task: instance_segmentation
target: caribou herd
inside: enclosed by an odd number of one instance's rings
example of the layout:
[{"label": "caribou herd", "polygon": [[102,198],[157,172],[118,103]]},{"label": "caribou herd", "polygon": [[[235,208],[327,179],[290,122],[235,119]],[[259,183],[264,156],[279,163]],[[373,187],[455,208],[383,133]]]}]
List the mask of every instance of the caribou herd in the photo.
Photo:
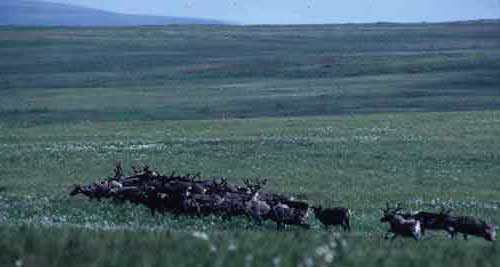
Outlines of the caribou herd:
[{"label": "caribou herd", "polygon": [[[134,174],[130,176],[125,176],[121,165],[117,164],[114,170],[114,176],[86,185],[76,185],[69,195],[83,194],[92,200],[111,199],[115,202],[129,202],[146,206],[153,216],[157,213],[170,213],[176,215],[198,216],[217,215],[226,221],[238,216],[247,217],[260,226],[265,220],[275,221],[278,231],[288,225],[295,225],[309,229],[308,217],[310,208],[318,220],[324,225],[325,229],[338,225],[342,227],[344,231],[351,231],[351,212],[348,208],[340,207],[331,208],[313,207],[306,202],[281,194],[267,192],[262,190],[268,179],[250,181],[245,179],[244,185],[231,184],[224,177],[202,180],[200,174],[175,175],[175,172],[166,176],[151,170],[147,165],[141,169],[133,167]],[[379,221],[390,226],[384,238],[409,237],[418,240],[424,236],[427,230],[438,231],[446,231],[452,239],[458,234],[462,234],[465,240],[470,235],[481,237],[489,241],[494,241],[497,227],[474,217],[451,215],[451,211],[443,208],[438,212],[405,213],[399,205],[392,208],[387,204],[386,208],[382,210],[383,216]]]}]

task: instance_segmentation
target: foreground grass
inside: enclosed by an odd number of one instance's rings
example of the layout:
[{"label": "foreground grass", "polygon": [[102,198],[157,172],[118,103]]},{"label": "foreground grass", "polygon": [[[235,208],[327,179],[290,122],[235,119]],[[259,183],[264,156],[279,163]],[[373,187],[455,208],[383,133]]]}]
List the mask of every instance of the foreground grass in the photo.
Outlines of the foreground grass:
[{"label": "foreground grass", "polygon": [[492,266],[496,266],[500,260],[499,248],[498,244],[486,244],[477,240],[467,242],[444,240],[429,240],[418,242],[407,240],[398,240],[391,243],[376,237],[358,237],[334,235],[318,232],[262,233],[258,231],[208,232],[137,231],[117,230],[113,231],[91,230],[65,227],[53,228],[23,226],[19,227],[0,227],[0,250],[0,264],[7,266],[161,266],[174,266]]}]

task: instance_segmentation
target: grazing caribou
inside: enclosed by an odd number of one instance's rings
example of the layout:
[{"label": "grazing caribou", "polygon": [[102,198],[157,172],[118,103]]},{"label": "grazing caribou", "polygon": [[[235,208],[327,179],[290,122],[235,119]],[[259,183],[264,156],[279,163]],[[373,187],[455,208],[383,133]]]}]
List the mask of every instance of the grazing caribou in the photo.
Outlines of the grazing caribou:
[{"label": "grazing caribou", "polygon": [[489,241],[494,241],[496,238],[496,230],[498,227],[492,224],[489,224],[479,219],[473,217],[467,216],[450,216],[447,221],[447,224],[450,229],[452,238],[454,238],[457,233],[461,233],[466,241],[469,235],[481,237]]},{"label": "grazing caribou", "polygon": [[95,183],[88,185],[84,186],[78,185],[74,185],[74,189],[70,192],[70,195],[73,196],[80,194],[82,194],[86,196],[91,200],[95,198],[99,201],[103,198],[107,197],[111,191],[121,187],[123,186],[119,183],[115,181],[103,181],[99,183]]},{"label": "grazing caribou", "polygon": [[245,210],[248,215],[259,225],[262,225],[263,221],[267,218],[267,216],[271,210],[271,208],[269,204],[259,199],[259,194],[258,192],[254,192],[249,200],[245,202]]},{"label": "grazing caribou", "polygon": [[413,238],[418,241],[421,237],[422,233],[420,220],[412,219],[406,219],[398,213],[401,209],[399,206],[395,209],[391,209],[388,203],[386,209],[382,209],[383,213],[383,217],[379,220],[384,223],[389,222],[390,228],[384,237],[386,239],[390,238],[389,237],[390,232],[393,234],[392,239],[393,240],[398,236],[405,237],[409,237]]},{"label": "grazing caribou", "polygon": [[256,182],[250,182],[250,180],[249,179],[245,179],[244,182],[245,185],[248,193],[253,193],[259,191],[266,185],[267,181],[267,179],[261,179],[263,180],[258,179],[254,181]]},{"label": "grazing caribou", "polygon": [[442,230],[448,232],[451,236],[452,232],[448,224],[448,221],[451,216],[450,215],[451,209],[446,209],[442,207],[440,213],[430,212],[425,212],[421,211],[413,214],[405,213],[397,213],[405,219],[411,219],[418,220],[421,224],[422,235],[425,235],[425,230],[432,230],[437,231]]},{"label": "grazing caribou", "polygon": [[314,213],[316,218],[321,222],[326,230],[331,226],[341,225],[344,231],[351,231],[350,222],[351,213],[349,209],[341,207],[331,208],[323,208],[320,206],[316,207],[312,207]]},{"label": "grazing caribou", "polygon": [[283,228],[287,225],[295,225],[300,226],[306,229],[310,229],[310,225],[308,223],[309,206],[307,203],[299,201],[283,201],[272,205],[271,210],[267,217],[268,218],[273,221],[277,223],[277,230],[281,230]]}]

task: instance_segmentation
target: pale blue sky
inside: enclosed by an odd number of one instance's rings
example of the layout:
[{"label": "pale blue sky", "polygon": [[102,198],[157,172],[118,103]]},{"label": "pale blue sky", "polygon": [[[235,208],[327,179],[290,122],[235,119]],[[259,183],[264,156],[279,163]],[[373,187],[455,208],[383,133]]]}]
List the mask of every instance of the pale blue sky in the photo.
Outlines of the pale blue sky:
[{"label": "pale blue sky", "polygon": [[324,23],[366,22],[386,21],[391,22],[428,22],[496,18],[500,18],[500,0],[47,0],[48,1],[73,4],[126,13],[211,18],[236,22],[243,24],[271,24]]}]

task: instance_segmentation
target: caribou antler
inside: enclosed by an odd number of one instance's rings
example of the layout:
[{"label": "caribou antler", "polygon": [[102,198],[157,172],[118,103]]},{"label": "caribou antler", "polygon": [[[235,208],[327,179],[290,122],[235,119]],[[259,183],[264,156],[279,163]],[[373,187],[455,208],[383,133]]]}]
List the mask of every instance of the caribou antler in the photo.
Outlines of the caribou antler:
[{"label": "caribou antler", "polygon": [[397,205],[393,212],[396,213],[402,210],[400,203],[397,203]]},{"label": "caribou antler", "polygon": [[244,182],[247,188],[252,192],[256,192],[263,188],[267,182],[267,179],[255,179],[255,181],[251,183],[249,179],[245,179]]},{"label": "caribou antler", "polygon": [[134,165],[131,166],[131,167],[135,175],[137,175],[141,173],[140,169],[136,166]]},{"label": "caribou antler", "polygon": [[147,174],[152,173],[152,171],[149,165],[145,164],[143,167],[143,172]]},{"label": "caribou antler", "polygon": [[386,204],[386,208],[381,208],[381,210],[384,214],[388,214],[390,209],[389,203],[387,201]]},{"label": "caribou antler", "polygon": [[122,165],[121,161],[119,161],[115,164],[114,173],[114,177],[112,178],[119,178],[124,176]]},{"label": "caribou antler", "polygon": [[394,214],[402,210],[401,206],[400,208],[400,203],[397,203],[396,207],[395,208],[391,208],[388,202],[386,202],[386,208],[384,209],[380,209],[382,210],[384,214]]},{"label": "caribou antler", "polygon": [[443,206],[445,205],[440,205],[440,215],[449,215],[452,211],[451,207],[450,209],[449,207],[448,209]]},{"label": "caribou antler", "polygon": [[251,183],[249,179],[245,179],[244,182],[245,185],[250,192],[255,192],[257,191],[254,184]]}]

